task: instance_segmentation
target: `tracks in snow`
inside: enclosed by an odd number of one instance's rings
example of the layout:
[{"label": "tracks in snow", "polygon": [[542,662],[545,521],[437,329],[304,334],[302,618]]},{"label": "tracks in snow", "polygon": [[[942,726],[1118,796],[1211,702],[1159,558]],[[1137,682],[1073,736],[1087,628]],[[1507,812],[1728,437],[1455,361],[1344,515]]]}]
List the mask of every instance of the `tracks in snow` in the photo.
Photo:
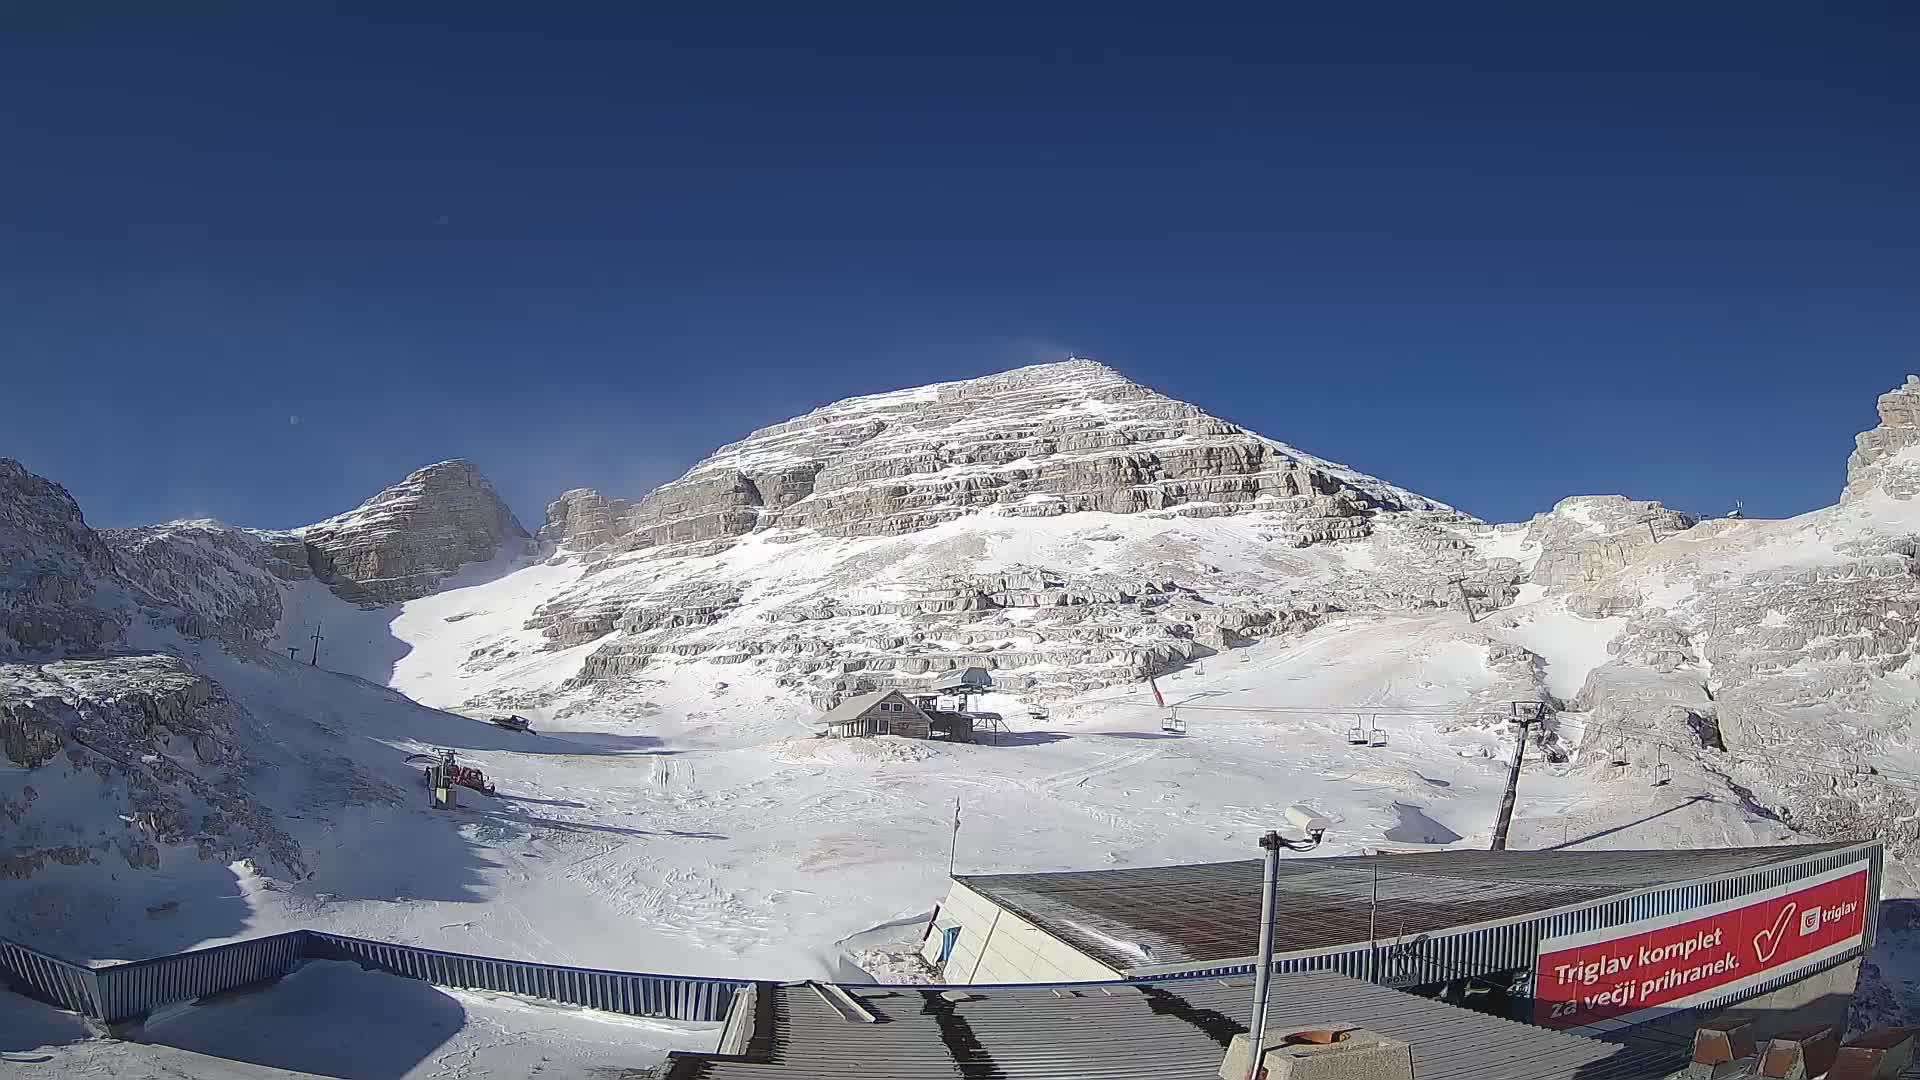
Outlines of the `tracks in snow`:
[{"label": "tracks in snow", "polygon": [[1139,751],[1115,756],[1093,765],[1069,770],[1041,778],[1036,785],[1043,790],[1057,792],[1065,788],[1079,786],[1093,779],[1145,763],[1163,753],[1163,748],[1153,747]]}]

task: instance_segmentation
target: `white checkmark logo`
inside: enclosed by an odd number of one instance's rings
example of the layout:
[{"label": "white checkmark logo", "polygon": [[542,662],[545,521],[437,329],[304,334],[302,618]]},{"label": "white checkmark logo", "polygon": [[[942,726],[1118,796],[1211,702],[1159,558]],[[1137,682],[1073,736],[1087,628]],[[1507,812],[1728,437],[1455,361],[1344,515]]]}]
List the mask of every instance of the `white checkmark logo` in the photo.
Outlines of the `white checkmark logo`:
[{"label": "white checkmark logo", "polygon": [[1761,964],[1769,963],[1781,943],[1781,934],[1785,926],[1792,918],[1797,908],[1797,903],[1790,903],[1780,913],[1771,929],[1758,932],[1753,939],[1756,955]]}]

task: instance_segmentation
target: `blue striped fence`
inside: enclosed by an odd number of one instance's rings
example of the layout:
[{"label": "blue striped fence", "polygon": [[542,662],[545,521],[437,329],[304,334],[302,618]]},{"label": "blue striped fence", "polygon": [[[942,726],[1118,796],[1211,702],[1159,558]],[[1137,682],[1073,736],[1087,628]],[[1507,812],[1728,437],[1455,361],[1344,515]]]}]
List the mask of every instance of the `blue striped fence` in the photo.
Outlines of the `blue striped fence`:
[{"label": "blue striped fence", "polygon": [[96,1019],[117,1021],[145,1015],[165,1005],[193,999],[282,977],[297,968],[303,957],[303,930],[98,968],[101,1010]]},{"label": "blue striped fence", "polygon": [[346,937],[322,932],[305,931],[307,957],[351,961],[370,968],[447,987],[497,991],[637,1016],[697,1021],[724,1021],[734,992],[748,985],[746,980],[688,977],[583,968],[475,956]]},{"label": "blue striped fence", "polygon": [[0,982],[22,993],[84,1015],[99,1017],[101,1009],[97,972],[93,969],[64,960],[0,937]]},{"label": "blue striped fence", "polygon": [[167,1005],[268,981],[289,974],[307,959],[350,961],[371,969],[450,988],[489,990],[638,1016],[693,1021],[724,1022],[736,991],[750,984],[744,980],[689,977],[581,968],[462,954],[301,930],[143,960],[91,968],[0,938],[0,980],[27,995],[99,1021],[113,1023],[139,1018]]}]

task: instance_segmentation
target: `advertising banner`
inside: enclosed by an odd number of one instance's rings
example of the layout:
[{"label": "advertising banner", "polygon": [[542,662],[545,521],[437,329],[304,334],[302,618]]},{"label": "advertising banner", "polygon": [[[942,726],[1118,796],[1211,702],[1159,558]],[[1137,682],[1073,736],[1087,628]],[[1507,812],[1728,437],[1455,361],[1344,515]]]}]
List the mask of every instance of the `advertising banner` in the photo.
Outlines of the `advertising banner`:
[{"label": "advertising banner", "polygon": [[1603,929],[1545,939],[1540,944],[1534,982],[1534,1022],[1547,1027],[1609,1029],[1639,1022],[1808,967],[1861,945],[1867,915],[1869,866],[1862,861],[1786,885],[1692,911]]}]

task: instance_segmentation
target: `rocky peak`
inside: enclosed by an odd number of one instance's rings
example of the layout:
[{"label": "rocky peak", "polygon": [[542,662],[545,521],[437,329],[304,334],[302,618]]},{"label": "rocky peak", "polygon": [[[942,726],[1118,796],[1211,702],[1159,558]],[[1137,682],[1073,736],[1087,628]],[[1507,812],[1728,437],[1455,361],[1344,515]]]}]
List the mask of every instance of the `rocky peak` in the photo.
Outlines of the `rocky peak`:
[{"label": "rocky peak", "polygon": [[118,639],[125,623],[120,615],[102,610],[94,604],[95,582],[118,578],[112,554],[105,543],[87,524],[77,503],[62,486],[32,473],[14,459],[0,457],[0,654],[97,649]]},{"label": "rocky peak", "polygon": [[789,528],[840,536],[900,536],[972,514],[1044,518],[1083,511],[1209,516],[1256,511],[1282,511],[1299,523],[1299,542],[1365,536],[1368,510],[1445,509],[1444,505],[1258,435],[1133,382],[1103,364],[1077,358],[973,379],[847,399],[762,429],[721,449],[633,505],[583,491],[570,492],[552,506],[542,538],[579,552],[671,548],[679,552],[713,551],[757,530]]},{"label": "rocky peak", "polygon": [[308,548],[314,572],[344,598],[363,603],[382,604],[418,598],[432,592],[440,580],[465,564],[493,559],[505,542],[528,539],[528,534],[489,483],[469,461],[455,459],[420,468],[348,512],[296,531]]},{"label": "rocky peak", "polygon": [[1911,498],[1920,493],[1920,376],[1910,374],[1903,385],[1878,397],[1878,426],[1856,436],[1856,447],[1848,459],[1847,484],[1842,495],[1843,503],[1878,490],[1898,498]]}]

